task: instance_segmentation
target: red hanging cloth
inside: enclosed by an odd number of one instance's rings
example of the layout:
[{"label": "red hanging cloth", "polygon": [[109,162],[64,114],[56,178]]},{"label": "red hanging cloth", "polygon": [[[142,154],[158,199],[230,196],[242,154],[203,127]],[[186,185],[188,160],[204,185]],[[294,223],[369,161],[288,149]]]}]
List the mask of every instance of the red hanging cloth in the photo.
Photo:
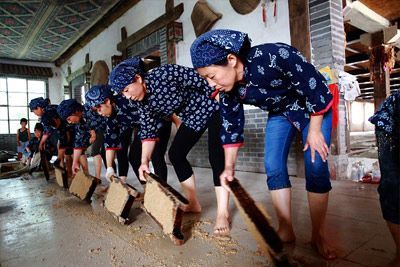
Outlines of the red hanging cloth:
[{"label": "red hanging cloth", "polygon": [[330,84],[329,87],[329,89],[332,95],[333,95],[332,112],[332,128],[335,129],[337,128],[339,121],[339,113],[338,115],[339,109],[339,97],[340,99],[338,85],[336,84]]}]

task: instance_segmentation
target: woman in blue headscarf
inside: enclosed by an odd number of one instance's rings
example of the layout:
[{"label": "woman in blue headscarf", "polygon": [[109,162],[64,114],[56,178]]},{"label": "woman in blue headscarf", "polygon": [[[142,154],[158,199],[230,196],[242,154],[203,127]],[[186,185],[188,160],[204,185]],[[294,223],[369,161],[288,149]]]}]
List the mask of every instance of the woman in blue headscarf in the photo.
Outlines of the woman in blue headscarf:
[{"label": "woman in blue headscarf", "polygon": [[375,131],[378,148],[378,156],[381,175],[381,179],[378,190],[382,214],[387,224],[396,246],[396,256],[388,266],[400,266],[400,92],[398,91],[392,94],[383,102],[381,106],[369,120],[369,121],[375,125]]},{"label": "woman in blue headscarf", "polygon": [[[121,96],[113,95],[111,88],[107,85],[95,85],[85,94],[86,103],[85,105],[100,114],[105,120],[106,126],[104,144],[106,151],[106,163],[107,167],[106,178],[109,180],[111,176],[115,175],[113,165],[116,150],[117,151],[118,165],[118,170],[119,178],[124,182],[126,182],[129,166],[130,163],[137,177],[139,178],[138,168],[140,167],[141,143],[138,137],[139,123],[139,115],[137,106],[134,102]],[[164,158],[170,134],[171,122],[165,121],[160,130],[163,134],[155,152],[152,156],[152,161],[155,171],[162,179],[166,180],[167,176],[167,166]]]},{"label": "woman in blue headscarf", "polygon": [[224,160],[222,147],[219,141],[219,116],[217,112],[218,106],[216,101],[210,97],[214,92],[194,69],[172,64],[167,64],[145,73],[142,60],[138,57],[133,57],[122,62],[113,69],[109,79],[111,86],[115,92],[133,100],[137,103],[140,116],[140,134],[142,141],[142,162],[139,172],[142,176],[144,171],[149,172],[148,164],[159,134],[158,128],[163,119],[170,118],[175,114],[181,119],[181,123],[171,144],[168,154],[189,203],[185,210],[187,212],[201,212],[201,206],[196,196],[195,178],[192,168],[187,159],[187,155],[208,127],[208,137],[209,159],[213,172],[214,183],[217,199],[218,208],[214,234],[219,235],[229,235],[228,191],[220,185],[219,175],[222,173]]},{"label": "woman in blue headscarf", "polygon": [[329,190],[331,190],[329,171],[326,160],[328,155],[331,129],[331,113],[332,97],[321,75],[315,69],[295,48],[283,43],[265,44],[251,47],[248,34],[232,30],[213,30],[198,37],[191,46],[191,54],[193,66],[210,85],[220,92],[220,109],[223,122],[221,137],[225,153],[225,170],[220,177],[223,184],[234,177],[236,163],[239,147],[243,145],[244,117],[243,104],[251,104],[268,112],[265,140],[265,164],[268,185],[279,221],[278,234],[284,242],[295,242],[291,216],[291,188],[287,168],[287,160],[290,146],[296,131],[300,131],[303,137],[306,180],[312,225],[312,243],[323,257],[333,260],[336,256],[326,242],[323,229],[327,207]]}]

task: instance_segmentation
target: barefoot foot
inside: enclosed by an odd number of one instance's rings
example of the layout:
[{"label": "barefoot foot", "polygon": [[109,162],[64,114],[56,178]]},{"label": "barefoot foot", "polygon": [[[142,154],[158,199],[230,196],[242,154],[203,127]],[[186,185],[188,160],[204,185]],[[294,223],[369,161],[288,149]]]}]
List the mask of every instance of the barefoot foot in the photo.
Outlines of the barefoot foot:
[{"label": "barefoot foot", "polygon": [[326,241],[325,241],[323,237],[318,237],[320,238],[314,238],[311,242],[312,247],[325,259],[328,260],[332,260],[337,258],[337,256],[333,248],[332,249]]},{"label": "barefoot foot", "polygon": [[201,213],[202,209],[200,203],[198,202],[190,202],[190,203],[182,208],[185,213]]},{"label": "barefoot foot", "polygon": [[278,235],[283,243],[295,243],[296,239],[296,237],[292,229],[285,230],[281,229],[280,228],[277,232]]},{"label": "barefoot foot", "polygon": [[229,215],[221,214],[222,215],[217,215],[216,222],[214,228],[214,235],[219,236],[229,236],[230,234],[230,222]]}]

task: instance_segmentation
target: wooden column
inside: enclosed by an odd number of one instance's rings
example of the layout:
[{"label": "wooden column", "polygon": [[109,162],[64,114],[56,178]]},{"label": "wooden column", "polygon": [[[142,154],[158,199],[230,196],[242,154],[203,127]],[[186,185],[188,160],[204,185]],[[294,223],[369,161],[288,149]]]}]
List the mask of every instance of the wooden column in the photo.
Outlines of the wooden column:
[{"label": "wooden column", "polygon": [[[291,45],[295,47],[306,57],[309,62],[311,62],[311,48],[309,22],[309,6],[308,0],[298,0],[296,1],[289,1],[290,32],[291,40]],[[295,138],[294,142],[295,146],[296,172],[297,177],[305,177],[304,160],[304,156],[303,148],[302,137],[300,133],[298,133]]]},{"label": "wooden column", "polygon": [[308,0],[298,0],[294,1],[289,1],[290,27],[291,45],[295,47],[306,57],[309,62],[311,62],[311,53],[310,30],[309,13]]},{"label": "wooden column", "polygon": [[387,52],[384,45],[384,35],[382,31],[381,32],[375,33],[371,35],[371,49],[370,62],[371,70],[370,68],[371,78],[373,80],[374,90],[374,98],[375,112],[390,93],[390,74],[388,69],[383,69],[385,58]]}]

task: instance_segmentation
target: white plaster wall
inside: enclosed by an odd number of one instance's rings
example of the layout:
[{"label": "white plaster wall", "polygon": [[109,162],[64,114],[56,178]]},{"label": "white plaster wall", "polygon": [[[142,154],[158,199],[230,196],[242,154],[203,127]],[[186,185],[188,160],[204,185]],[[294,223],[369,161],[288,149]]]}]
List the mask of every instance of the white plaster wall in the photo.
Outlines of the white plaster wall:
[{"label": "white plaster wall", "polygon": [[[129,36],[160,16],[165,13],[165,0],[142,0],[122,16],[73,56],[62,66],[63,83],[65,83],[65,76],[67,72],[67,67],[71,65],[71,71],[73,72],[83,66],[86,53],[90,53],[90,59],[93,63],[99,60],[104,60],[111,69],[111,55],[120,55],[120,52],[115,48],[120,41],[120,29],[125,26]],[[275,20],[272,13],[272,3],[268,0],[267,27],[262,24],[261,5],[257,7],[254,11],[246,15],[241,15],[235,12],[231,6],[228,0],[208,0],[209,5],[216,11],[223,14],[222,18],[215,24],[213,28],[229,28],[247,32],[252,40],[254,45],[266,42],[283,42],[290,43],[290,34],[288,10],[288,0],[277,0],[277,19]],[[179,20],[183,23],[184,37],[184,41],[179,42],[177,46],[177,63],[183,65],[192,66],[190,58],[190,46],[195,38],[195,34],[190,17],[193,7],[197,1],[195,0],[175,0],[175,4],[184,3],[184,12]],[[60,90],[64,90],[61,85]]]},{"label": "white plaster wall", "polygon": [[[244,15],[239,14],[233,9],[228,0],[208,0],[207,2],[212,9],[217,12],[222,14],[222,18],[214,24],[213,29],[232,29],[242,31],[248,33],[253,45],[256,45],[269,42],[281,42],[290,43],[290,32],[289,19],[288,0],[277,0],[277,15],[275,19],[273,16],[273,5],[271,1],[267,1],[267,26],[262,21],[262,13],[261,4],[251,13]],[[196,38],[193,26],[191,20],[191,14],[194,6],[197,0],[184,0],[176,1],[174,2],[183,2],[185,11],[178,21],[183,22],[184,40],[178,43],[177,48],[177,64],[189,66],[192,66],[190,56],[190,47],[192,43]]]},{"label": "white plaster wall", "polygon": [[49,93],[48,97],[50,98],[52,104],[53,103],[60,103],[63,99],[64,101],[63,86],[61,70],[61,69],[57,67],[52,67],[53,73],[53,77],[48,79]]}]

